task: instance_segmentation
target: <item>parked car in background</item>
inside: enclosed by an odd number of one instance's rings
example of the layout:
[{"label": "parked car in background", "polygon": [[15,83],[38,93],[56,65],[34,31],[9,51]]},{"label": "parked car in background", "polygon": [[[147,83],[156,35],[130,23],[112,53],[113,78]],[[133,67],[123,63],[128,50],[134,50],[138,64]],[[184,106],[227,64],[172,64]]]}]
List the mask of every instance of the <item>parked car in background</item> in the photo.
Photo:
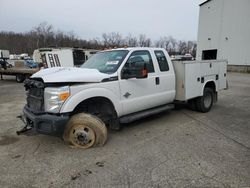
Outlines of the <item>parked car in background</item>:
[{"label": "parked car in background", "polygon": [[0,59],[0,68],[7,69],[7,68],[11,68],[13,66],[4,59]]},{"label": "parked car in background", "polygon": [[194,60],[194,57],[190,54],[187,54],[183,55],[179,55],[171,56],[171,60],[176,60],[185,61],[189,61]]},{"label": "parked car in background", "polygon": [[38,62],[37,64],[34,60],[30,59],[28,59],[24,61],[25,66],[31,68],[38,68]]}]

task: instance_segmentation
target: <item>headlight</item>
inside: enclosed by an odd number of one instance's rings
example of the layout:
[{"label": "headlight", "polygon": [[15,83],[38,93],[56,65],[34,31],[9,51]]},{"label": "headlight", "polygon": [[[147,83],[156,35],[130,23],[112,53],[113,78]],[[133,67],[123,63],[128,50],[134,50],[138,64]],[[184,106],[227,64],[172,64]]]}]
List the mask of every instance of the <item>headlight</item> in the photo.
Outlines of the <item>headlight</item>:
[{"label": "headlight", "polygon": [[69,86],[64,86],[66,87],[53,88],[51,87],[45,88],[44,97],[45,111],[55,113],[59,113],[61,107],[66,100],[70,95],[70,91]]}]

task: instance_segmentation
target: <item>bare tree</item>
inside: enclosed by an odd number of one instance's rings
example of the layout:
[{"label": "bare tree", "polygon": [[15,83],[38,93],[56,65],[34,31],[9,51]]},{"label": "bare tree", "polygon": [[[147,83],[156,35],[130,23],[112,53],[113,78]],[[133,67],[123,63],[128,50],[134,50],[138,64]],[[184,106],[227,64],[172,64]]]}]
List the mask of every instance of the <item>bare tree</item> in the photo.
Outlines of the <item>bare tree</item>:
[{"label": "bare tree", "polygon": [[[138,46],[145,47],[150,47],[152,44],[151,39],[146,36],[145,34],[141,34],[137,37],[130,35],[123,37],[119,32],[104,33],[101,40],[97,38],[89,40],[84,40],[77,37],[73,31],[69,32],[64,32],[59,30],[55,31],[53,26],[45,22],[43,22],[28,32],[24,33],[5,32],[5,31],[0,32],[0,49],[8,49],[12,53],[23,53],[25,52],[31,55],[35,49],[39,48],[52,46],[61,47],[77,47],[93,49],[102,49],[105,47],[121,47],[125,45],[132,47]],[[196,53],[197,45],[195,41],[179,41],[175,39],[171,36],[164,36],[157,40],[154,44],[155,46],[164,48],[168,51],[170,55],[175,54],[181,54],[190,53],[195,57]]]},{"label": "bare tree", "polygon": [[118,33],[113,32],[111,33],[105,33],[102,35],[103,39],[104,46],[107,47],[118,47],[123,46],[121,45],[125,42],[124,41],[121,35],[117,32]]},{"label": "bare tree", "polygon": [[50,23],[50,26],[47,22],[43,22],[41,23],[36,27],[34,27],[33,32],[34,32],[38,35],[37,42],[37,48],[42,47],[43,45],[43,47],[47,46],[47,41],[49,38],[53,38],[54,34],[54,30],[52,25]]},{"label": "bare tree", "polygon": [[188,49],[188,53],[189,53],[194,57],[196,57],[197,43],[194,41],[188,41],[187,47]]},{"label": "bare tree", "polygon": [[182,55],[184,55],[187,51],[187,45],[185,41],[179,41],[178,46],[178,52]]},{"label": "bare tree", "polygon": [[163,36],[165,37],[162,37],[158,40],[155,42],[156,47],[166,48],[165,49],[167,50],[169,47],[170,41],[169,37]]},{"label": "bare tree", "polygon": [[140,34],[139,37],[139,46],[142,47],[150,47],[151,45],[151,39],[146,37],[146,35],[144,34]]},{"label": "bare tree", "polygon": [[130,34],[126,37],[125,41],[125,45],[126,45],[130,47],[134,47],[138,46],[138,42],[137,38],[133,36]]}]

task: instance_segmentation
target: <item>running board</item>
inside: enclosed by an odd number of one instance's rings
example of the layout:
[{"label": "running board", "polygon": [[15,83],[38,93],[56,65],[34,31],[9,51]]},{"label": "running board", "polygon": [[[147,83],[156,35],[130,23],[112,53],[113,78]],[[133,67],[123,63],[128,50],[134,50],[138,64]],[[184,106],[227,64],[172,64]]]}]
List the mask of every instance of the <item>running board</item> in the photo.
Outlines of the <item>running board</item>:
[{"label": "running board", "polygon": [[120,118],[119,119],[120,123],[129,123],[143,118],[146,117],[156,114],[160,113],[161,112],[169,110],[174,108],[174,104],[169,104],[167,105],[166,105],[150,109],[139,112],[138,112],[124,116],[123,116]]}]

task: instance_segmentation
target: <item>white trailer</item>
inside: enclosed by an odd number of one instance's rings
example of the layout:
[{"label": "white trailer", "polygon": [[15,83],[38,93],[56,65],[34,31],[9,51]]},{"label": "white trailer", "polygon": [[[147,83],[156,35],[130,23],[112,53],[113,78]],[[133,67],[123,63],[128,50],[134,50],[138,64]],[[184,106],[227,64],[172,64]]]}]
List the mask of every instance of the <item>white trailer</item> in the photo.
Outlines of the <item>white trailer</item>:
[{"label": "white trailer", "polygon": [[56,67],[77,67],[81,65],[87,60],[94,54],[98,51],[96,50],[89,50],[78,48],[41,48],[43,49],[38,49],[34,51],[33,56],[33,58],[36,62],[41,63],[47,68]]},{"label": "white trailer", "polygon": [[9,59],[9,54],[10,56],[9,50],[1,50],[0,48],[0,59]]},{"label": "white trailer", "polygon": [[43,62],[42,59],[42,55],[46,52],[52,51],[52,48],[41,48],[34,50],[33,55],[33,57],[32,57],[34,61],[40,64],[44,63]]}]

